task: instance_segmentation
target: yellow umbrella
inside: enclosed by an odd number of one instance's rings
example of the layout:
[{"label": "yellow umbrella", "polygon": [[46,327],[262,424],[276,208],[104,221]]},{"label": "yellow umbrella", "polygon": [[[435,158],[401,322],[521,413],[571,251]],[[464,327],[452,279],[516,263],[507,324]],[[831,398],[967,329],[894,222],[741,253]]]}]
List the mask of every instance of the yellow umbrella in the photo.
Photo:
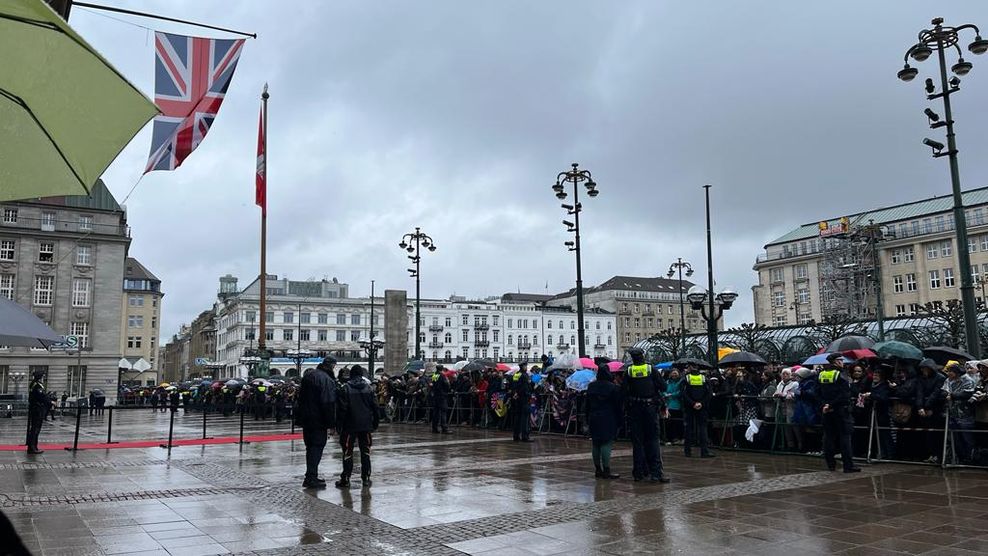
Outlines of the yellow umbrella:
[{"label": "yellow umbrella", "polygon": [[164,388],[170,387],[170,383],[166,382],[163,382],[158,386]]},{"label": "yellow umbrella", "polygon": [[155,105],[111,66],[42,0],[0,0],[0,138],[0,201],[60,195],[86,194],[127,143],[158,111]]},{"label": "yellow umbrella", "polygon": [[718,347],[718,360],[722,359],[725,356],[731,353],[739,352],[739,350],[733,348],[727,347]]}]

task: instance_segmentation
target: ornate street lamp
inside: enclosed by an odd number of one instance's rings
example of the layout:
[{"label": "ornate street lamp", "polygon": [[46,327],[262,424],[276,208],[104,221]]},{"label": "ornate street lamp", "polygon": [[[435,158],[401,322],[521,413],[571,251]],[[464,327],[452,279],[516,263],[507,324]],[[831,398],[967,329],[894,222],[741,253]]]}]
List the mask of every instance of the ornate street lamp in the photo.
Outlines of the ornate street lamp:
[{"label": "ornate street lamp", "polygon": [[14,382],[15,386],[15,390],[14,395],[15,399],[19,399],[19,393],[20,383],[27,377],[27,373],[23,371],[10,371],[9,376]]},{"label": "ornate street lamp", "polygon": [[298,373],[298,377],[301,378],[302,374],[301,366],[303,361],[313,356],[313,353],[306,349],[296,349],[294,350],[289,350],[286,355],[290,359],[295,362],[296,368]]},{"label": "ornate street lamp", "polygon": [[405,234],[399,244],[400,248],[411,254],[407,257],[415,264],[415,269],[407,269],[411,276],[416,279],[415,331],[415,355],[414,359],[418,360],[423,359],[420,347],[420,328],[421,324],[420,309],[420,249],[424,248],[433,253],[436,249],[434,240],[416,227],[414,233]]},{"label": "ornate street lamp", "polygon": [[678,272],[678,279],[679,299],[681,328],[682,344],[683,353],[686,347],[686,336],[685,315],[683,285],[683,272],[685,268],[687,278],[691,277],[694,271],[690,263],[682,260],[681,258],[677,258],[677,261],[671,264],[667,273],[667,277],[671,279]]},{"label": "ornate street lamp", "polygon": [[700,286],[692,286],[686,296],[693,309],[700,311],[702,318],[707,322],[708,338],[708,358],[711,365],[716,366],[718,362],[718,337],[717,321],[723,316],[723,312],[730,309],[739,295],[728,288],[711,297],[706,289]]},{"label": "ornate street lamp", "polygon": [[[984,54],[988,49],[988,40],[983,39],[977,26],[968,23],[957,27],[943,26],[943,18],[935,18],[931,21],[933,28],[920,31],[917,43],[907,50],[904,57],[904,66],[896,75],[903,81],[912,81],[918,74],[918,70],[910,66],[909,59],[922,63],[936,53],[939,62],[940,92],[936,92],[933,79],[925,79],[925,88],[928,100],[942,99],[944,110],[943,122],[933,110],[928,108],[924,111],[932,129],[946,128],[947,145],[925,138],[922,143],[932,148],[934,158],[948,156],[952,187],[954,219],[959,265],[961,269],[961,296],[964,314],[966,345],[967,351],[978,358],[981,352],[976,315],[976,307],[967,238],[967,229],[960,184],[956,144],[950,100],[950,95],[959,90],[960,80],[958,76],[966,76],[974,65],[964,59],[959,43],[961,31],[972,30],[976,36],[967,49],[974,55]],[[956,75],[948,80],[946,53],[948,49],[954,49],[958,56],[957,62],[949,68]]]},{"label": "ornate street lamp", "polygon": [[582,205],[579,201],[579,186],[583,184],[589,197],[593,198],[600,194],[589,170],[580,170],[578,163],[571,163],[572,169],[558,174],[556,182],[552,187],[556,197],[561,200],[565,200],[568,195],[565,189],[565,184],[572,183],[573,187],[573,205],[564,204],[560,205],[568,214],[574,217],[574,221],[563,220],[562,222],[567,228],[567,232],[574,233],[574,240],[563,242],[569,251],[575,252],[576,262],[576,285],[578,332],[578,357],[587,357],[585,342],[584,304],[582,280],[581,255],[580,216]]}]

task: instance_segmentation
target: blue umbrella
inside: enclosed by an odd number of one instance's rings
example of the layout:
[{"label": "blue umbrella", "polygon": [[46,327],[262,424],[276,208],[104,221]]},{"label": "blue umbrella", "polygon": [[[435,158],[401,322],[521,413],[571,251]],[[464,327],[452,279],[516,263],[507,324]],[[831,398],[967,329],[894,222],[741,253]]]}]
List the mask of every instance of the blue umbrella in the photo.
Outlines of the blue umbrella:
[{"label": "blue umbrella", "polygon": [[[823,353],[812,356],[801,364],[805,366],[810,365],[824,365],[828,364],[827,357],[832,354],[828,353]],[[844,362],[847,363],[853,362],[853,360],[846,357],[844,357]]]},{"label": "blue umbrella", "polygon": [[672,367],[673,366],[673,362],[669,361],[671,362],[665,362],[659,363],[653,366],[657,369],[667,369]]},{"label": "blue umbrella", "polygon": [[590,382],[596,379],[596,372],[589,370],[580,370],[575,372],[566,379],[566,387],[576,391],[585,391]]},{"label": "blue umbrella", "polygon": [[543,378],[543,375],[538,373],[533,373],[531,376],[532,383],[535,384],[539,383]]}]

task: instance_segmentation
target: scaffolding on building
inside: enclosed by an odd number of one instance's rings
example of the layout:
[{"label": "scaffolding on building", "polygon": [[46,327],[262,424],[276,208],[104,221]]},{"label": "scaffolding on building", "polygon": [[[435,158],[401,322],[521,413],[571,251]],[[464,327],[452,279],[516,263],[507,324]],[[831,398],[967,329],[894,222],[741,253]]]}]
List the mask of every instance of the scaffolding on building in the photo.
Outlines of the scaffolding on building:
[{"label": "scaffolding on building", "polygon": [[875,319],[881,297],[881,269],[879,251],[882,242],[894,239],[894,231],[888,227],[877,224],[870,220],[866,222],[852,222],[846,216],[834,224],[820,222],[820,249],[823,256],[819,264],[819,288],[821,315],[823,319],[849,318],[853,320]]}]

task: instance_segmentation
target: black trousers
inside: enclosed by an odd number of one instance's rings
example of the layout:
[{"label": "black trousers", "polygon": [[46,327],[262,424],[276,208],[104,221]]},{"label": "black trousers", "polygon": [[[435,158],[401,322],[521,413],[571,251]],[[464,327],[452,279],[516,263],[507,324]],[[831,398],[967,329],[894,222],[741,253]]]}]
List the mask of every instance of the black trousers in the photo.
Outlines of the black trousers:
[{"label": "black trousers", "polygon": [[434,433],[441,429],[445,431],[448,428],[447,423],[448,408],[444,398],[441,403],[438,398],[433,398],[432,417],[432,429]]},{"label": "black trousers", "polygon": [[26,441],[27,449],[30,451],[37,451],[39,438],[40,433],[44,419],[44,413],[40,414],[33,414],[29,415],[28,426]]},{"label": "black trousers", "polygon": [[513,411],[515,420],[514,422],[513,435],[514,440],[526,440],[530,439],[531,425],[530,413],[528,404],[526,404],[523,409],[516,409]]},{"label": "black trousers", "polygon": [[823,454],[826,464],[831,468],[836,467],[835,455],[839,447],[842,458],[842,465],[845,470],[854,467],[852,442],[853,424],[853,419],[847,410],[835,410],[828,413],[822,413],[823,437]]},{"label": "black trousers", "polygon": [[340,443],[343,453],[343,470],[341,474],[341,480],[349,480],[352,474],[353,468],[353,451],[355,442],[359,447],[361,466],[361,478],[369,478],[371,474],[371,466],[370,453],[372,441],[371,432],[360,432],[346,433],[340,433]]},{"label": "black trousers", "polygon": [[663,473],[659,442],[658,418],[655,406],[641,403],[633,403],[630,407],[629,417],[630,423],[630,429],[633,451],[633,478],[642,479],[648,477],[661,477]]},{"label": "black trousers", "polygon": [[303,428],[303,439],[306,449],[306,468],[305,479],[314,479],[318,477],[318,467],[321,460],[325,446],[327,442],[328,429],[324,428]]},{"label": "black trousers", "polygon": [[685,429],[684,452],[689,456],[692,446],[698,445],[703,455],[709,453],[708,440],[708,414],[706,409],[696,410],[688,408],[684,408],[683,412]]}]

